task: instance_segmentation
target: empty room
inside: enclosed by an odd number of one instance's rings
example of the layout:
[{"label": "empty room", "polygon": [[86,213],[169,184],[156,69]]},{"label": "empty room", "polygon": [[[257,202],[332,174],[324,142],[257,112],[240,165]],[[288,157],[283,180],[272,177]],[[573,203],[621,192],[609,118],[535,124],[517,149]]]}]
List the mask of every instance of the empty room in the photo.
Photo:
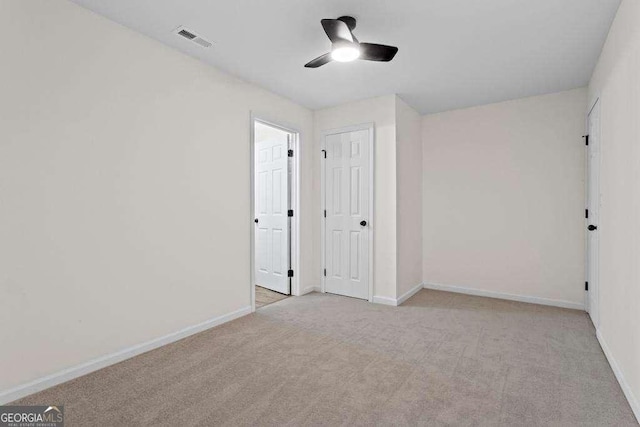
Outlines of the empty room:
[{"label": "empty room", "polygon": [[638,426],[640,418],[640,1],[636,0],[346,0],[0,0],[0,405],[0,426],[396,426]]}]

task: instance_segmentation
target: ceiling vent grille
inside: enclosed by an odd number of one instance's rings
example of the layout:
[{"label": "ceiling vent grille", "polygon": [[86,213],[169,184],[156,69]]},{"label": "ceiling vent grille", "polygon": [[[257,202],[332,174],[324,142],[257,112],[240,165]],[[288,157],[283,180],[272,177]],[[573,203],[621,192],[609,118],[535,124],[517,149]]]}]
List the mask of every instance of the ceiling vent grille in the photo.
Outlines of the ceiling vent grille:
[{"label": "ceiling vent grille", "polygon": [[201,37],[194,32],[182,26],[173,31],[177,35],[202,47],[207,48],[213,45],[212,43]]}]

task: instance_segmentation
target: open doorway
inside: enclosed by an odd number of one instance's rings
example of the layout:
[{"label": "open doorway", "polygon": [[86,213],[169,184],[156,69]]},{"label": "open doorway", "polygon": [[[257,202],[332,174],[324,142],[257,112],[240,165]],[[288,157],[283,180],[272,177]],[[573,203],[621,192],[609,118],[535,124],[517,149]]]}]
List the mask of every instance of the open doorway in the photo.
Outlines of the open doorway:
[{"label": "open doorway", "polygon": [[252,121],[252,213],[253,217],[252,234],[252,279],[251,283],[252,303],[254,310],[284,299],[296,293],[297,287],[296,279],[298,222],[297,217],[297,166],[295,153],[298,145],[298,133],[294,130],[254,117]]}]

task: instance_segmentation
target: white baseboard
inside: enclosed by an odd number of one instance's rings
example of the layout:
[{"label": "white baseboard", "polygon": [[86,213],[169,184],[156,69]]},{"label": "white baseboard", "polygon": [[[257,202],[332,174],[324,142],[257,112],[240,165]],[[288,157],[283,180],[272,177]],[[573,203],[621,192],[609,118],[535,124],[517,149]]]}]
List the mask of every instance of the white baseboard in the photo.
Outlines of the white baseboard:
[{"label": "white baseboard", "polygon": [[432,283],[424,283],[424,288],[429,289],[445,291],[464,294],[502,299],[550,306],[580,310],[584,310],[585,308],[584,303],[577,303],[569,301],[559,300],[528,296],[517,295],[492,291],[481,290],[477,289],[448,285]]},{"label": "white baseboard", "polygon": [[199,324],[193,325],[173,333],[94,359],[81,364],[46,376],[4,391],[0,392],[0,405],[8,403],[29,395],[68,381],[106,367],[184,338],[246,315],[251,313],[251,305],[231,313],[208,320]]},{"label": "white baseboard", "polygon": [[380,296],[373,296],[372,302],[378,304],[388,305],[391,306],[397,306],[397,300],[393,298]]},{"label": "white baseboard", "polygon": [[628,401],[637,420],[640,424],[640,405],[639,401],[635,396],[625,379],[622,372],[600,332],[598,329],[596,335],[602,349]]},{"label": "white baseboard", "polygon": [[412,288],[404,294],[400,296],[397,300],[397,305],[400,305],[410,298],[422,289],[424,288],[424,285],[421,283]]},{"label": "white baseboard", "polygon": [[418,292],[423,288],[423,284],[421,283],[412,288],[408,291],[396,299],[388,297],[378,296],[374,296],[372,302],[374,303],[393,306],[399,306]]}]

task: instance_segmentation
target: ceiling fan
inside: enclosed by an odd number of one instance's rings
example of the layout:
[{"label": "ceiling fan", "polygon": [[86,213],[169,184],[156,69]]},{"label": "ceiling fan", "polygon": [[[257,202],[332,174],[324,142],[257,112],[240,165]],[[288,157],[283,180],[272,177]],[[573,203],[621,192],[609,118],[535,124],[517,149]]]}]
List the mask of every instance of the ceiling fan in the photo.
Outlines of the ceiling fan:
[{"label": "ceiling fan", "polygon": [[332,51],[308,62],[304,67],[311,68],[316,68],[326,64],[332,61],[347,62],[358,59],[374,61],[388,62],[392,60],[398,51],[398,47],[378,44],[359,42],[352,32],[356,26],[356,19],[350,16],[342,16],[337,19],[322,19],[321,23],[328,37],[332,43]]}]

